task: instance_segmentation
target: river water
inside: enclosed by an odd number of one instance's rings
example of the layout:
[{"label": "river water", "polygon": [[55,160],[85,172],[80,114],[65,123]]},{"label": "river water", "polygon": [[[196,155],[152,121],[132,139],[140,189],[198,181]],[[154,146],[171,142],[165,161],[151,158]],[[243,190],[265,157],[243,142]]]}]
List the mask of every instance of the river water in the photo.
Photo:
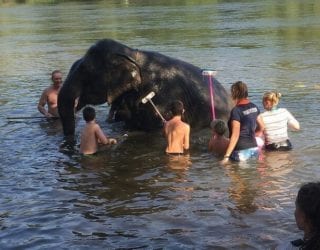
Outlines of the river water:
[{"label": "river water", "polygon": [[[300,185],[305,182],[319,180],[320,175],[319,162],[320,137],[319,106],[318,102],[320,89],[319,73],[320,63],[320,2],[315,0],[217,1],[153,1],[46,1],[16,1],[27,3],[17,4],[12,1],[0,1],[0,139],[1,164],[0,169],[0,249],[238,249],[272,249],[279,244],[302,235],[296,227],[293,213],[295,196]],[[78,113],[75,145],[66,147],[60,122],[36,118],[11,119],[19,117],[39,117],[36,106],[42,90],[50,84],[50,71],[59,68],[66,77],[71,64],[83,55],[90,45],[102,38],[111,38],[138,49],[155,51],[184,60],[200,67],[218,70],[217,78],[229,90],[231,81],[242,80],[249,84],[250,98],[262,109],[261,100],[264,91],[276,89],[283,94],[281,105],[289,109],[301,123],[302,131],[289,133],[295,149],[288,153],[266,153],[258,163],[234,164],[224,167],[206,150],[210,131],[205,129],[199,133],[192,133],[190,158],[177,160],[164,156],[165,141],[160,133],[149,134],[126,130],[116,124],[108,124],[104,121],[109,108],[106,104],[97,107],[97,120],[108,135],[118,138],[119,144],[106,149],[95,157],[82,158],[78,153],[79,133],[84,124]]]}]

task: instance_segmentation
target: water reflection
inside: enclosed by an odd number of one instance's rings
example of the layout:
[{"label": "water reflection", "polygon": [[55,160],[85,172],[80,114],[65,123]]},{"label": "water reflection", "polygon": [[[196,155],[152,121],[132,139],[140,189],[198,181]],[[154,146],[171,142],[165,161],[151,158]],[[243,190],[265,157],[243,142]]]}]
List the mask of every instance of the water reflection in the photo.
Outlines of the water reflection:
[{"label": "water reflection", "polygon": [[181,172],[187,171],[192,164],[189,153],[188,155],[168,155],[167,158],[167,166],[172,170],[181,170]]},{"label": "water reflection", "polygon": [[[162,151],[156,153],[153,151],[144,153],[135,159],[131,157],[127,157],[130,153],[119,154],[119,147],[125,152],[134,150],[132,146],[128,146],[125,141],[122,145],[100,152],[95,155],[90,156],[72,155],[73,162],[69,161],[61,163],[66,171],[60,176],[59,181],[65,183],[65,189],[81,192],[87,196],[87,201],[74,201],[80,206],[89,206],[93,200],[96,207],[105,211],[103,214],[95,211],[87,211],[85,216],[88,218],[104,218],[105,216],[120,217],[128,215],[133,216],[151,214],[170,209],[172,205],[171,200],[189,200],[192,196],[193,186],[192,181],[188,179],[188,170],[191,165],[190,156],[167,157]],[[136,144],[135,147],[142,146]]]},{"label": "water reflection", "polygon": [[[79,162],[79,167],[75,168],[66,162],[65,168],[70,175],[63,175],[61,181],[69,183],[65,188],[70,189],[70,184],[73,183],[72,190],[76,190],[87,195],[89,200],[94,198],[99,200],[99,206],[105,207],[107,215],[115,217],[129,215],[137,215],[150,213],[166,209],[165,203],[157,201],[162,190],[167,188],[165,184],[159,185],[158,179],[161,179],[161,169],[157,166],[159,160],[157,155],[152,152],[147,152],[137,157],[131,157],[137,153],[131,154],[135,147],[129,146],[125,142],[113,148],[111,147],[92,156],[79,156],[72,158]],[[91,215],[96,216],[93,210]]]},{"label": "water reflection", "polygon": [[[249,214],[254,212],[258,209],[264,209],[271,206],[270,205],[264,196],[268,191],[269,187],[272,191],[272,195],[276,196],[281,194],[281,189],[285,189],[289,186],[282,187],[280,183],[278,181],[284,178],[293,170],[292,162],[293,162],[292,152],[267,152],[263,151],[261,157],[258,162],[242,162],[229,164],[225,166],[227,176],[230,177],[231,182],[228,191],[230,197],[235,203],[236,209],[241,213]],[[279,180],[274,183],[274,176]]]},{"label": "water reflection", "polygon": [[292,170],[293,165],[294,161],[294,157],[292,151],[290,151],[268,152],[264,151],[262,160],[259,166],[258,170],[262,175],[266,175],[273,176],[275,175],[279,177],[287,174],[291,172]]},{"label": "water reflection", "polygon": [[171,187],[168,188],[173,192],[174,192],[171,196],[178,200],[190,200],[192,197],[192,193],[194,190],[194,185],[190,179],[187,177],[189,177],[189,173],[188,172],[190,167],[192,167],[192,163],[190,157],[190,155],[166,155],[165,158],[166,160],[165,165],[168,169],[168,174],[169,176],[173,174],[173,178],[171,180]]},{"label": "water reflection", "polygon": [[[230,164],[226,166],[226,172],[227,176],[229,176],[231,181],[228,190],[229,196],[234,203],[236,208],[238,212],[246,214],[255,212],[258,208],[258,205],[256,203],[256,198],[258,194],[259,189],[258,188],[257,182],[259,182],[259,174],[254,167],[244,168],[238,165]],[[233,210],[232,208],[229,209]]]}]

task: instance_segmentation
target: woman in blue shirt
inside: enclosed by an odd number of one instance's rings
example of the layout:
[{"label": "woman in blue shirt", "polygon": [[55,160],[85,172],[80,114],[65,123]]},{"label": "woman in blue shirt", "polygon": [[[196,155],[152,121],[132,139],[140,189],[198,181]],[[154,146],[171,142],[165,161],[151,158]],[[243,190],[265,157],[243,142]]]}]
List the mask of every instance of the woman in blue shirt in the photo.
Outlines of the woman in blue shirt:
[{"label": "woman in blue shirt", "polygon": [[223,162],[226,162],[230,159],[236,161],[244,161],[250,158],[258,158],[259,149],[256,140],[256,136],[261,136],[264,129],[264,124],[262,119],[260,115],[260,111],[257,106],[248,99],[248,89],[246,84],[242,81],[238,81],[231,85],[231,95],[235,105],[231,111],[230,116],[228,123],[230,133],[230,142],[228,147],[224,156]]}]

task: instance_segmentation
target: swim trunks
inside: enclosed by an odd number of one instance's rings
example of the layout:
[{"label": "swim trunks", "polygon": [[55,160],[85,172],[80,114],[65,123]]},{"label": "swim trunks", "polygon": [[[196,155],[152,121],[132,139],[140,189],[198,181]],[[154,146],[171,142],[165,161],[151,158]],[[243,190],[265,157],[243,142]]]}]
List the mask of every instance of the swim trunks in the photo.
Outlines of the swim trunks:
[{"label": "swim trunks", "polygon": [[265,144],[265,149],[271,151],[288,151],[292,149],[292,145],[290,141],[288,139],[286,140],[278,143],[274,143],[266,145]]},{"label": "swim trunks", "polygon": [[175,156],[186,155],[183,153],[170,153],[166,152],[167,155]]},{"label": "swim trunks", "polygon": [[245,161],[252,158],[253,160],[254,158],[258,159],[259,153],[259,148],[257,147],[252,147],[254,148],[250,148],[241,150],[234,150],[230,156],[230,159],[234,161]]}]

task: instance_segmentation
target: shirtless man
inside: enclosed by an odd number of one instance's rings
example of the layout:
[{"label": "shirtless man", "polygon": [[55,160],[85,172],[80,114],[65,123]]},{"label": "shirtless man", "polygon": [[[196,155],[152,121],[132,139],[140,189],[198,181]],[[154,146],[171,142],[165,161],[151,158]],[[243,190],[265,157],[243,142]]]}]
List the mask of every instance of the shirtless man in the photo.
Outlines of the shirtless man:
[{"label": "shirtless man", "polygon": [[80,149],[80,153],[85,154],[83,155],[88,155],[96,153],[98,150],[98,145],[99,143],[104,144],[116,144],[117,142],[115,139],[111,138],[108,139],[103,132],[98,124],[96,123],[95,118],[95,112],[94,108],[90,107],[86,107],[83,111],[83,117],[86,122],[86,125],[84,129],[81,134]]},{"label": "shirtless man", "polygon": [[[38,104],[38,109],[44,116],[48,118],[59,117],[57,105],[58,94],[62,84],[62,75],[61,71],[57,70],[53,71],[51,76],[52,80],[52,85],[47,88],[43,91]],[[47,109],[46,111],[45,105],[47,105]]]},{"label": "shirtless man", "polygon": [[182,115],[184,112],[184,107],[182,102],[180,101],[174,101],[171,105],[171,111],[173,116],[174,117],[164,124],[164,130],[165,136],[167,140],[167,142],[166,153],[174,155],[177,154],[177,155],[186,153],[189,149],[189,144],[190,128],[189,124],[186,123],[181,120]]}]

